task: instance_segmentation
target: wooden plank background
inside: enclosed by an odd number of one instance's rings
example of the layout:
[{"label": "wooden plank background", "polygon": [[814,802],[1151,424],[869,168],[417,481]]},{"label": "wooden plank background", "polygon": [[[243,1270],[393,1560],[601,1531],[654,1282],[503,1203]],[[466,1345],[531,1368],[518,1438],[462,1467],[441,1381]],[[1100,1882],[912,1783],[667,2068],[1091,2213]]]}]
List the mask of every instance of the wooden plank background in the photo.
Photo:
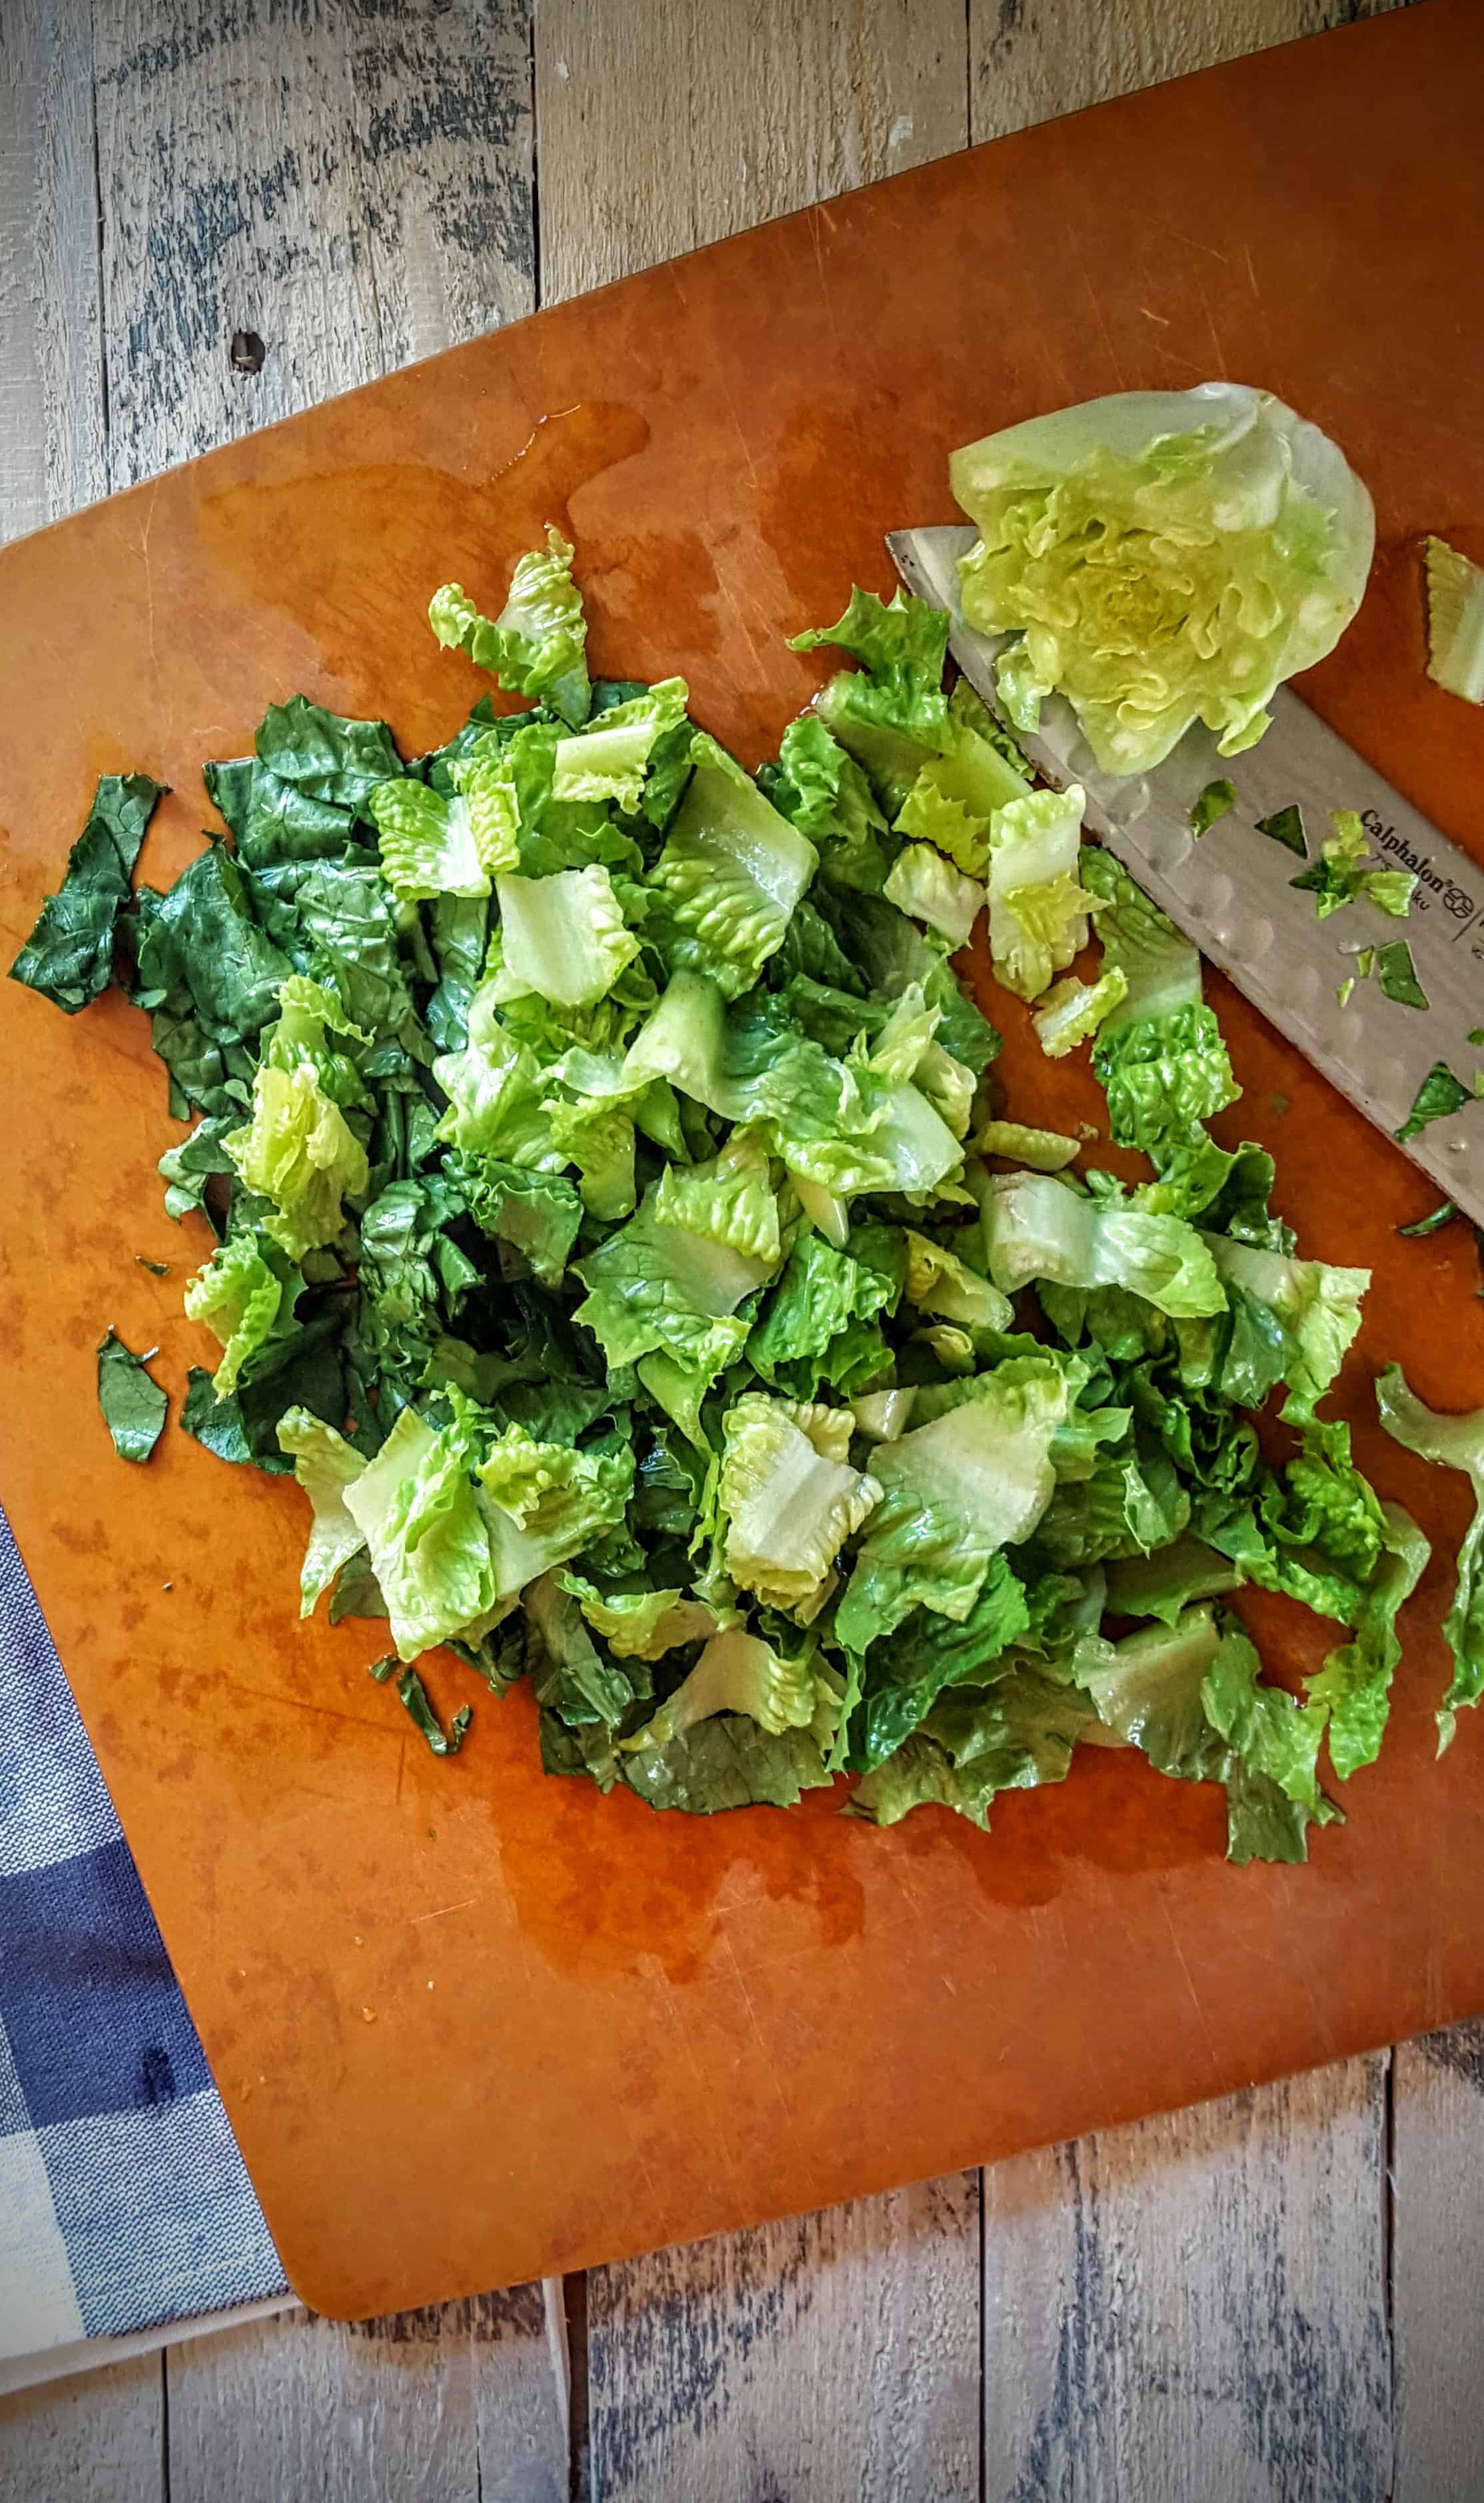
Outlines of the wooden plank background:
[{"label": "wooden plank background", "polygon": [[[351,2329],[294,2314],[0,2400],[0,2503],[1466,2503],[1484,2494],[1484,2325],[1475,2258],[1484,2236],[1484,2025],[999,2167],[569,2280]],[[1369,12],[1350,0],[0,0],[0,538],[472,332],[859,182],[1182,71]]]}]

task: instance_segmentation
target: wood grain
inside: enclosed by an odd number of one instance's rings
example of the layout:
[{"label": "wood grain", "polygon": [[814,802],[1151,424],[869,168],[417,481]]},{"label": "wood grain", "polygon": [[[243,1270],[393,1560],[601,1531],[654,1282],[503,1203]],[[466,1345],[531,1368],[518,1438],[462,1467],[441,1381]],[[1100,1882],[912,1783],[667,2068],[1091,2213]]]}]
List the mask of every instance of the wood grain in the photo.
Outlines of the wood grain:
[{"label": "wood grain", "polygon": [[0,541],[75,509],[107,491],[98,236],[93,154],[94,123],[91,22],[86,7],[54,6],[54,0],[6,0],[0,11]]},{"label": "wood grain", "polygon": [[407,0],[394,11],[356,8],[353,0],[303,0],[289,30],[254,7],[227,12],[208,0],[101,0],[97,15],[97,131],[109,393],[109,478],[116,489],[525,310],[534,302],[529,39],[525,0]]},{"label": "wood grain", "polygon": [[988,139],[1280,43],[1380,13],[1399,0],[1225,0],[1225,5],[1176,6],[1169,0],[968,0],[972,138]]},{"label": "wood grain", "polygon": [[980,2227],[978,2176],[966,2175],[590,2275],[588,2321],[591,2495],[609,2503],[749,2503],[779,2496],[791,2503],[933,2503],[979,2494],[978,2354]]},{"label": "wood grain", "polygon": [[1484,2314],[1479,2302],[1479,2255],[1484,2246],[1484,2022],[1400,2045],[1395,2056],[1391,2219],[1396,2355],[1397,2474],[1394,2503],[1429,2503],[1484,2494]]},{"label": "wood grain", "polygon": [[535,43],[542,299],[554,302],[782,213],[960,148],[968,139],[963,0],[843,0],[825,9],[812,0],[670,0],[662,13],[638,0],[598,8],[588,0],[541,0]]},{"label": "wood grain", "polygon": [[1392,2474],[1391,2372],[1380,2174],[1386,2117],[1384,2054],[1002,2165],[984,2175],[984,2503],[1385,2503]]},{"label": "wood grain", "polygon": [[161,2356],[154,2354],[125,2361],[101,2372],[84,2373],[0,2399],[0,2503],[157,2503],[163,2496],[165,2392]]},{"label": "wood grain", "polygon": [[379,2503],[389,2495],[440,2503],[565,2503],[569,2480],[566,2424],[557,2395],[541,2290],[533,2287],[350,2327],[301,2314],[172,2352],[169,2359],[168,2496],[175,2503],[280,2503],[313,2494],[319,2503]]}]

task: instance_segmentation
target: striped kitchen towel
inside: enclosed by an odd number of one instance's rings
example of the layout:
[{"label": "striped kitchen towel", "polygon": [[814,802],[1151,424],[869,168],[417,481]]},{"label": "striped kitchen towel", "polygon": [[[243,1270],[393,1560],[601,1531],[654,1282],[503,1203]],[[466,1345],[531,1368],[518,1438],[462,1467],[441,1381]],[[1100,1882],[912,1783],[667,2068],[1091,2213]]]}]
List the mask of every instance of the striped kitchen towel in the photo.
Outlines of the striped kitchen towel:
[{"label": "striped kitchen towel", "polygon": [[12,1533],[0,1515],[0,2360],[86,2338],[123,2334],[283,2293],[284,2275]]}]

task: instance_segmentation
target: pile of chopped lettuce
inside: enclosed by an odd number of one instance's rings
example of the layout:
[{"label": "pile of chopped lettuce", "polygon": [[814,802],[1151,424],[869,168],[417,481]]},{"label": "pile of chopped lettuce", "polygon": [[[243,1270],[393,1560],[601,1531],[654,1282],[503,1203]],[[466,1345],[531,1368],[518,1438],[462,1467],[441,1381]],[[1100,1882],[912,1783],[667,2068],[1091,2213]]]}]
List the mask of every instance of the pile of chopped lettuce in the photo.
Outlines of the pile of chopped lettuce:
[{"label": "pile of chopped lettuce", "polygon": [[[846,659],[755,777],[689,718],[687,687],[591,680],[570,549],[552,531],[491,622],[453,585],[432,600],[432,627],[528,704],[479,703],[443,747],[404,763],[385,723],[340,719],[299,696],[266,714],[252,756],[204,768],[224,826],[164,893],[131,882],[157,788],[144,775],[108,778],[15,974],[74,1012],[116,978],[150,1017],[182,1135],[159,1160],[169,1214],[217,1238],[185,1301],[218,1354],[190,1375],[180,1423],[222,1461],[295,1476],[311,1514],[299,1608],[386,1622],[387,1676],[437,1753],[459,1746],[470,1710],[442,1727],[414,1663],[441,1645],[495,1697],[530,1678],[545,1768],[689,1812],[794,1800],[848,1772],[847,1813],[885,1825],[931,1801],[985,1826],[995,1793],[1065,1779],[1081,1743],[1136,1749],[1162,1774],[1225,1787],[1231,1858],[1303,1859],[1308,1826],[1339,1814],[1320,1784],[1321,1748],[1340,1780],[1376,1757],[1424,1537],[1354,1466],[1347,1427],[1319,1413],[1357,1330],[1367,1273],[1304,1259],[1269,1203],[1274,1168],[1259,1147],[1221,1148],[1206,1126],[1239,1092],[1192,948],[1107,854],[1081,841],[1081,793],[1035,790],[1014,741],[962,684],[944,691],[946,619],[921,602],[856,592],[838,625],[796,639]],[[996,1035],[949,964],[986,907],[993,976],[1052,1057],[1090,1048],[1114,1141],[1148,1160],[1129,1184],[995,1097]],[[1252,1583],[1332,1622],[1335,1648],[1300,1696],[1272,1683],[1226,1598]],[[1483,1479],[1478,1420],[1441,1425],[1394,1385],[1388,1411],[1403,1441]],[[1449,1716],[1484,1685],[1474,1537],[1454,1617]],[[159,1418],[117,1341],[106,1356],[120,1448],[147,1459]],[[1270,1457],[1256,1421],[1275,1411],[1288,1430]]]}]

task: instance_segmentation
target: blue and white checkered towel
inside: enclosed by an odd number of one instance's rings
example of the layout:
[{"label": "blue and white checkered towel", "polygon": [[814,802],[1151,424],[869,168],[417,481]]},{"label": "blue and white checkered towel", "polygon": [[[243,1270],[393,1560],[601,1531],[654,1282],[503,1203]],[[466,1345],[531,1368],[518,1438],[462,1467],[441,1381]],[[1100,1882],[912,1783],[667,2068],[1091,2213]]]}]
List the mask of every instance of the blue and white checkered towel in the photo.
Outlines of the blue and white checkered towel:
[{"label": "blue and white checkered towel", "polygon": [[50,1636],[9,1530],[0,1515],[0,2359],[89,2337],[133,2331],[284,2292],[282,2270]]}]

